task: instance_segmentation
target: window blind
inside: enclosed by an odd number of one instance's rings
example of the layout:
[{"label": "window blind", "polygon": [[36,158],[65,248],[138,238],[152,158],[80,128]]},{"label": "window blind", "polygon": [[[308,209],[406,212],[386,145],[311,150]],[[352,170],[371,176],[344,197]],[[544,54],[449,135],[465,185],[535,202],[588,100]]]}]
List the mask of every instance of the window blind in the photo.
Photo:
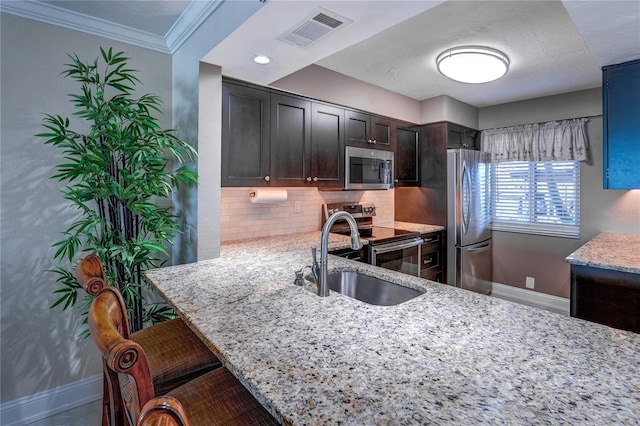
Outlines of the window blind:
[{"label": "window blind", "polygon": [[531,162],[520,161],[514,162],[490,163],[491,180],[492,228],[496,230],[578,238],[580,224],[579,209],[579,161]]}]

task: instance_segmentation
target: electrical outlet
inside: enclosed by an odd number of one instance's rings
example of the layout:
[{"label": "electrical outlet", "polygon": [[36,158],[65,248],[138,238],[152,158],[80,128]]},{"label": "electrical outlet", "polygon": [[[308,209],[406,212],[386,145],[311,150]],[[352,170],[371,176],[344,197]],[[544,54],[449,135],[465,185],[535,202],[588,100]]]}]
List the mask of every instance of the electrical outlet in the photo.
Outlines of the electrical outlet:
[{"label": "electrical outlet", "polygon": [[294,201],[294,213],[300,213],[301,211],[301,206],[300,201]]},{"label": "electrical outlet", "polygon": [[525,284],[526,288],[530,289],[534,289],[535,287],[535,278],[527,276]]}]

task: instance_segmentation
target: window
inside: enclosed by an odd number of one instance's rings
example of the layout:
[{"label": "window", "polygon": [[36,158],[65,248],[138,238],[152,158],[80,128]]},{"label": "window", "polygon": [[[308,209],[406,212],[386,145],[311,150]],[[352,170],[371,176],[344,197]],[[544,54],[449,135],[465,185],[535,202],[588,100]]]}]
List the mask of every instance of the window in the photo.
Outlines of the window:
[{"label": "window", "polygon": [[490,163],[493,230],[579,238],[579,212],[580,208],[579,197],[579,161],[556,161],[534,162],[519,161],[515,162]]}]

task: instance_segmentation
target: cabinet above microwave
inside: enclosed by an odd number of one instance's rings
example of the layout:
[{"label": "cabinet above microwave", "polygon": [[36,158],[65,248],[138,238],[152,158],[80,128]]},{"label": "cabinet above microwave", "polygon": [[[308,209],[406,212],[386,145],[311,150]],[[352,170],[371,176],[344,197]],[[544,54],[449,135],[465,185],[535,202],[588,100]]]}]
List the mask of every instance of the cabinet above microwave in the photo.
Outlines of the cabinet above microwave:
[{"label": "cabinet above microwave", "polygon": [[366,148],[372,148],[392,151],[395,147],[392,128],[392,121],[386,118],[357,111],[345,110],[346,134],[345,145]]}]

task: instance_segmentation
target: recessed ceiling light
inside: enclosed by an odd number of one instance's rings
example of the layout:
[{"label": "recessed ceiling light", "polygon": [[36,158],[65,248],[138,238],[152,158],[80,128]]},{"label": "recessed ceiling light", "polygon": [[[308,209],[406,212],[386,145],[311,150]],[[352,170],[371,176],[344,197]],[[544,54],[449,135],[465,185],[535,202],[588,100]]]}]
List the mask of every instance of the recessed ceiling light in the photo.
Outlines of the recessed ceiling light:
[{"label": "recessed ceiling light", "polygon": [[478,46],[465,46],[449,49],[443,52],[438,56],[436,61],[439,72],[447,77],[460,82],[467,83],[484,83],[496,80],[505,75],[509,68],[510,63],[508,57],[503,53],[497,50],[490,48]]},{"label": "recessed ceiling light", "polygon": [[255,63],[263,65],[271,62],[271,58],[265,55],[256,55],[252,58]]}]

